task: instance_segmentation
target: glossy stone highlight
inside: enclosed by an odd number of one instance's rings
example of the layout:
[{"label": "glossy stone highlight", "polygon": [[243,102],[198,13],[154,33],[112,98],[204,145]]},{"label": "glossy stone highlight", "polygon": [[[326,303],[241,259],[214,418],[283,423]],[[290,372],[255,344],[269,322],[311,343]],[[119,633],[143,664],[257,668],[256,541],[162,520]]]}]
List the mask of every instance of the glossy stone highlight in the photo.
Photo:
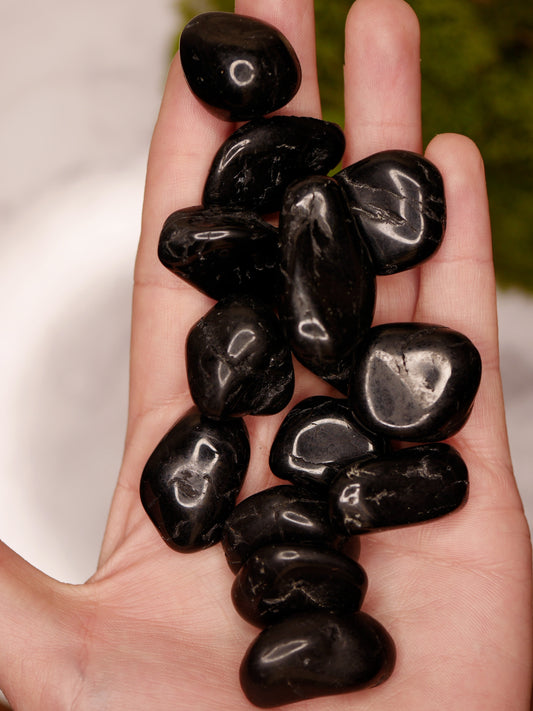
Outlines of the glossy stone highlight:
[{"label": "glossy stone highlight", "polygon": [[367,577],[360,565],[349,557],[331,548],[305,545],[277,545],[262,547],[251,555],[239,571],[234,581],[231,592],[234,606],[242,617],[252,624],[261,627],[275,623],[292,614],[316,610],[346,615],[359,610],[367,588]]},{"label": "glossy stone highlight", "polygon": [[473,343],[463,334],[443,326],[415,323],[392,323],[374,327],[361,339],[356,351],[350,389],[350,402],[355,415],[366,429],[391,439],[418,442],[441,441],[455,434],[464,424],[470,414],[481,376],[481,359]]},{"label": "glossy stone highlight", "polygon": [[247,296],[222,299],[201,319],[190,329],[186,345],[187,373],[191,395],[198,408],[209,417],[219,418],[249,414],[258,415],[273,414],[283,409],[290,401],[294,387],[294,374],[291,356],[279,323],[273,311]]},{"label": "glossy stone highlight", "polygon": [[352,412],[347,400],[325,396],[312,396],[300,402],[287,414],[280,427],[271,447],[269,462],[272,472],[277,476],[297,484],[328,487],[335,472],[332,466],[339,465],[386,451],[387,446],[382,438],[364,432]]},{"label": "glossy stone highlight", "polygon": [[262,631],[248,650],[241,665],[240,674],[241,686],[248,699],[258,707],[269,708],[306,699],[355,691],[380,684],[391,675],[395,662],[395,646],[390,636],[380,623],[365,613],[358,612],[350,616],[339,616],[322,612],[297,614]]},{"label": "glossy stone highlight", "polygon": [[465,502],[468,491],[468,472],[465,464],[458,452],[447,443],[435,443],[402,449],[387,456],[356,463],[343,467],[330,488],[330,509],[332,520],[339,530],[348,536],[387,528],[404,526],[430,520],[452,512]]},{"label": "glossy stone highlight", "polygon": [[185,27],[180,38],[180,58],[188,84],[193,92],[211,112],[219,118],[229,121],[245,121],[273,112],[288,103],[298,90],[301,80],[300,64],[292,46],[281,32],[271,25],[251,17],[224,12],[207,12],[194,17]]},{"label": "glossy stone highlight", "polygon": [[240,502],[227,519],[222,539],[222,545],[230,567],[235,573],[254,551],[268,544],[302,544],[337,545],[339,537],[333,528],[329,519],[328,504],[324,497],[288,484],[267,489],[252,495]]},{"label": "glossy stone highlight", "polygon": [[280,256],[278,230],[252,212],[226,210],[222,208],[206,209],[198,205],[174,212],[165,221],[159,240],[158,255],[161,263],[171,271],[209,296],[217,300],[233,294],[248,294],[268,302],[272,301],[278,296],[280,279],[279,268]]},{"label": "glossy stone highlight", "polygon": [[446,224],[446,208],[444,188],[442,177],[435,165],[419,154],[403,150],[389,150],[374,154],[345,168],[335,175],[346,194],[357,226],[369,249],[377,273],[382,275],[396,273],[413,267],[429,258],[440,247]]},{"label": "glossy stone highlight", "polygon": [[371,325],[375,301],[375,276],[366,247],[361,241],[341,190],[333,179],[323,176],[311,176],[290,186],[286,192],[280,217],[281,267],[283,283],[279,307],[279,314],[293,353],[309,370],[322,377],[330,377],[342,370],[344,362],[350,359],[357,339]]},{"label": "glossy stone highlight", "polygon": [[191,552],[211,546],[220,540],[224,523],[234,506],[248,466],[250,450],[247,430],[243,420],[235,418],[221,422],[211,420],[203,416],[196,408],[192,408],[169,430],[156,447],[145,465],[140,482],[140,493],[143,506],[164,540],[172,548],[181,552]]},{"label": "glossy stone highlight", "polygon": [[250,121],[235,131],[222,145],[214,157],[204,188],[203,201],[204,206],[222,205],[227,207],[250,209],[263,214],[278,211],[281,205],[283,194],[289,184],[310,174],[324,174],[336,166],[343,154],[345,146],[344,134],[338,125],[314,118],[294,116],[275,116]]}]

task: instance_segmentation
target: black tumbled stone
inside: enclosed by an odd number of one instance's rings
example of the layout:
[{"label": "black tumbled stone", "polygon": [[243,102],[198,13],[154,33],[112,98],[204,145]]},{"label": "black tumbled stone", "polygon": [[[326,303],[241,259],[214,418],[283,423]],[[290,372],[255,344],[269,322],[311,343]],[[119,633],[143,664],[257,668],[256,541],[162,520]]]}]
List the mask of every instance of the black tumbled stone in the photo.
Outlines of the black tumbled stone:
[{"label": "black tumbled stone", "polygon": [[306,699],[355,691],[380,684],[386,680],[392,672],[396,657],[394,644],[390,636],[380,623],[365,613],[358,612],[348,616],[340,616],[322,612],[313,612],[294,615],[262,631],[247,651],[240,668],[240,678],[242,689],[249,700],[258,707],[269,708]]},{"label": "black tumbled stone", "polygon": [[336,545],[339,537],[333,528],[329,518],[328,505],[326,498],[295,486],[281,485],[258,492],[239,502],[227,520],[223,531],[222,544],[228,564],[233,572],[237,572],[243,563],[255,550],[270,544],[307,544]]},{"label": "black tumbled stone", "polygon": [[446,206],[442,176],[434,164],[420,154],[403,150],[389,150],[374,154],[345,168],[334,176],[345,192],[357,226],[369,249],[377,273],[384,275],[406,270],[429,258],[440,247],[446,224]]},{"label": "black tumbled stone", "polygon": [[386,449],[385,441],[380,437],[364,432],[355,418],[346,399],[323,396],[313,396],[303,400],[290,410],[282,422],[271,447],[269,462],[272,472],[277,476],[297,484],[316,485],[327,488],[335,472],[332,467],[374,454],[383,453]]},{"label": "black tumbled stone", "polygon": [[481,377],[481,359],[473,343],[463,334],[443,326],[417,323],[391,323],[374,327],[359,341],[355,354],[349,397],[353,411],[357,418],[368,430],[392,439],[416,442],[441,441],[455,434],[464,424],[469,416]]},{"label": "black tumbled stone", "polygon": [[280,256],[278,230],[253,213],[215,208],[207,209],[200,206],[195,206],[176,211],[167,218],[161,231],[158,248],[159,259],[165,267],[209,296],[218,300],[229,295],[245,293],[269,302],[274,300],[279,292],[279,262]]},{"label": "black tumbled stone", "polygon": [[294,374],[291,356],[278,320],[271,309],[247,296],[222,299],[201,319],[193,326],[188,335],[186,346],[187,374],[191,395],[195,403],[204,414],[216,418],[249,414],[258,415],[273,414],[283,409],[290,401],[294,388]]},{"label": "black tumbled stone", "polygon": [[250,209],[264,214],[277,211],[281,208],[283,193],[289,184],[310,174],[324,174],[336,166],[343,154],[345,146],[344,134],[337,124],[309,117],[291,116],[275,116],[250,121],[235,131],[222,145],[214,157],[204,188],[203,201],[204,206],[222,205],[227,207]]},{"label": "black tumbled stone", "polygon": [[446,443],[436,443],[401,449],[387,456],[349,464],[340,470],[330,489],[330,511],[332,520],[341,533],[351,535],[424,522],[450,513],[462,505],[468,495],[468,473],[466,465],[457,451]]},{"label": "black tumbled stone", "polygon": [[336,375],[350,357],[358,337],[371,326],[375,302],[375,276],[366,247],[361,241],[342,192],[335,180],[324,176],[312,176],[291,185],[285,193],[280,219],[281,269],[283,282],[279,307],[279,315],[286,332],[291,349],[300,362],[317,375],[328,378]]},{"label": "black tumbled stone", "polygon": [[251,17],[225,12],[207,12],[194,17],[182,31],[179,48],[181,61],[188,84],[193,92],[211,112],[221,119],[229,121],[244,121],[270,113],[284,106],[297,93],[301,80],[301,71],[299,62],[293,48],[283,34],[270,24]]},{"label": "black tumbled stone", "polygon": [[294,613],[319,610],[345,615],[359,610],[367,588],[367,577],[360,565],[349,557],[331,548],[321,546],[276,544],[260,548],[248,558],[236,576],[231,591],[233,604],[240,615],[250,623],[260,627],[272,624]]},{"label": "black tumbled stone", "polygon": [[141,501],[148,515],[167,544],[179,552],[191,552],[211,546],[220,540],[224,523],[234,506],[249,463],[250,450],[247,430],[243,420],[236,418],[220,422],[211,420],[202,415],[196,408],[192,408],[169,430],[156,447],[145,465],[140,482]]}]

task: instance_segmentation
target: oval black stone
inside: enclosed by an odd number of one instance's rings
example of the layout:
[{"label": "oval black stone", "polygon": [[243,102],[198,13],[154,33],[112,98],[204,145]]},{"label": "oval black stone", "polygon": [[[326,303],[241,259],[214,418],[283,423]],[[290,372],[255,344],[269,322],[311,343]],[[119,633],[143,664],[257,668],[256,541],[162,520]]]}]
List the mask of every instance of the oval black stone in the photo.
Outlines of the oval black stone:
[{"label": "oval black stone", "polygon": [[441,441],[455,434],[464,424],[469,416],[481,377],[481,359],[473,343],[463,334],[443,326],[415,323],[392,323],[373,327],[360,341],[356,351],[349,396],[352,408],[357,418],[368,430],[392,439],[416,442]]},{"label": "oval black stone", "polygon": [[387,456],[347,465],[341,470],[330,489],[330,511],[332,520],[341,532],[349,536],[387,528],[404,526],[430,520],[451,513],[465,502],[468,492],[468,473],[466,465],[457,451],[446,443],[436,443],[401,449]]},{"label": "oval black stone", "polygon": [[241,616],[252,624],[261,627],[272,624],[294,613],[319,610],[345,615],[359,610],[367,588],[367,577],[360,565],[346,555],[327,547],[277,544],[261,548],[251,555],[238,572],[232,587],[232,598],[234,606]]},{"label": "oval black stone", "polygon": [[194,17],[182,31],[179,48],[181,61],[188,84],[193,92],[211,112],[219,118],[229,121],[244,121],[270,113],[284,106],[297,93],[301,80],[301,69],[296,53],[284,35],[272,25],[251,17],[225,12],[207,12]]},{"label": "oval black stone", "polygon": [[375,276],[366,247],[361,241],[340,187],[333,179],[323,176],[311,176],[290,186],[285,194],[280,219],[281,267],[283,283],[278,313],[286,332],[291,349],[299,361],[318,376],[327,377],[335,375],[351,355],[358,337],[370,327],[373,318],[375,299]]},{"label": "oval black stone", "polygon": [[294,372],[290,352],[278,320],[272,310],[247,296],[222,299],[201,319],[193,326],[188,335],[186,346],[187,372],[191,395],[198,408],[209,417],[219,418],[249,414],[258,415],[273,414],[283,409],[290,401],[294,387]]},{"label": "oval black stone", "polygon": [[258,492],[239,502],[226,522],[222,539],[222,544],[228,564],[233,572],[237,572],[243,563],[256,550],[268,544],[311,544],[336,545],[339,537],[333,528],[329,518],[328,504],[324,497],[291,485],[281,485]]},{"label": "oval black stone", "polygon": [[334,176],[346,193],[351,210],[361,234],[369,249],[377,273],[384,275],[406,270],[429,258],[441,244],[446,224],[446,209],[444,187],[441,174],[434,164],[419,154],[403,150],[389,150],[374,154],[345,168]]},{"label": "oval black stone", "polygon": [[221,422],[211,420],[203,416],[196,408],[192,408],[169,430],[156,447],[145,465],[140,482],[141,501],[148,515],[167,544],[179,552],[191,552],[211,546],[220,540],[225,520],[233,509],[249,463],[250,449],[247,430],[243,420],[235,418]]},{"label": "oval black stone", "polygon": [[246,293],[270,303],[278,296],[280,279],[279,266],[280,255],[278,232],[275,228],[254,213],[241,211],[229,211],[222,208],[206,208],[195,206],[176,211],[169,216],[165,222],[159,239],[158,254],[160,260],[165,267],[212,298],[218,300],[229,295]]},{"label": "oval black stone", "polygon": [[247,651],[240,668],[240,678],[242,689],[249,700],[258,707],[269,708],[306,699],[355,691],[380,684],[386,680],[392,672],[396,660],[395,646],[390,636],[380,623],[365,613],[359,612],[349,616],[339,616],[322,612],[311,612],[292,616],[262,631]]},{"label": "oval black stone", "polygon": [[276,212],[280,209],[284,191],[290,183],[313,173],[324,174],[336,166],[342,156],[345,146],[344,135],[340,127],[336,124],[309,117],[289,116],[272,116],[251,121],[236,130],[222,145],[215,156],[204,187],[203,202],[205,206],[221,205],[226,207],[250,209],[262,213]]},{"label": "oval black stone", "polygon": [[277,476],[297,484],[329,486],[335,471],[332,467],[386,451],[387,445],[382,438],[364,432],[352,412],[347,400],[325,396],[312,396],[298,403],[285,417],[272,444],[269,461],[272,472]]}]

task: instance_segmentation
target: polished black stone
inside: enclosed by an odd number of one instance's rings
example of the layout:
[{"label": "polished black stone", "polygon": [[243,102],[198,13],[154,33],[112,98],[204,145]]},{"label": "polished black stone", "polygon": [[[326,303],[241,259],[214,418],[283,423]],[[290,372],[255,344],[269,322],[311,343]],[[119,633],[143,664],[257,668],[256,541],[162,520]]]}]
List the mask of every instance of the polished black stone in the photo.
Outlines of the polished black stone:
[{"label": "polished black stone", "polygon": [[336,181],[325,176],[311,176],[291,185],[285,193],[280,219],[281,269],[283,280],[279,309],[280,318],[287,334],[291,349],[298,360],[316,375],[329,377],[335,375],[351,355],[358,336],[370,327],[373,318],[375,299],[375,276],[366,247],[361,241],[342,192]]},{"label": "polished black stone", "polygon": [[481,361],[478,351],[466,336],[443,326],[414,323],[392,323],[373,327],[358,344],[350,388],[350,402],[357,419],[369,430],[391,439],[419,442],[441,441],[455,434],[463,425],[469,416],[481,377]]},{"label": "polished black stone", "polygon": [[247,296],[222,299],[201,319],[193,326],[188,335],[186,346],[187,371],[190,393],[195,403],[204,414],[217,418],[232,416],[273,414],[283,409],[290,401],[294,387],[294,374],[291,356],[278,320],[272,310]]},{"label": "polished black stone", "polygon": [[446,222],[446,210],[444,188],[441,175],[435,165],[419,154],[403,150],[389,150],[374,154],[345,168],[335,175],[345,192],[357,225],[370,250],[377,274],[391,274],[408,269],[429,258],[441,244]]},{"label": "polished black stone", "polygon": [[312,396],[300,402],[287,414],[280,427],[271,447],[269,462],[272,472],[277,476],[297,484],[308,484],[326,487],[331,483],[334,472],[333,466],[340,465],[374,454],[383,453],[386,449],[385,441],[380,437],[364,432],[355,418],[346,399],[323,396]]},{"label": "polished black stone", "polygon": [[458,452],[446,443],[433,443],[399,450],[390,455],[346,465],[340,472],[330,488],[330,511],[333,522],[343,534],[352,535],[388,528],[404,526],[430,520],[452,512],[465,502],[468,492],[468,472],[465,464]]},{"label": "polished black stone", "polygon": [[297,93],[301,80],[301,71],[299,62],[293,48],[283,34],[273,26],[255,18],[224,12],[208,12],[196,16],[186,25],[181,34],[179,48],[181,61],[188,84],[193,92],[211,112],[221,119],[229,121],[244,121],[270,113],[284,106]]},{"label": "polished black stone", "polygon": [[380,684],[392,674],[396,656],[394,644],[390,636],[380,623],[365,613],[358,612],[348,616],[341,616],[320,612],[311,612],[292,616],[262,631],[247,651],[240,668],[240,678],[242,689],[249,700],[258,707],[269,708],[306,699],[355,691]]},{"label": "polished black stone", "polygon": [[318,610],[346,615],[359,610],[367,588],[367,577],[360,565],[349,557],[331,548],[305,545],[277,545],[264,546],[251,555],[236,575],[231,592],[233,604],[241,616],[252,624],[262,627],[272,624],[294,613]]},{"label": "polished black stone", "polygon": [[[222,544],[229,567],[236,573],[243,563],[255,550],[270,544],[319,544],[336,546],[339,542],[339,537],[331,525],[326,497],[290,485],[281,485],[258,492],[239,502],[226,522],[222,539]],[[358,555],[355,549],[354,556]]]},{"label": "polished black stone", "polygon": [[226,207],[250,209],[262,213],[276,212],[280,209],[284,191],[289,184],[310,174],[324,174],[336,166],[342,156],[345,146],[344,134],[338,125],[314,118],[294,116],[275,116],[250,121],[235,131],[222,145],[215,156],[204,187],[203,202],[205,206],[221,205]]},{"label": "polished black stone", "polygon": [[192,408],[169,430],[156,447],[145,465],[140,482],[141,501],[148,515],[167,544],[179,552],[191,552],[211,546],[220,540],[224,523],[234,506],[249,463],[250,449],[247,430],[243,420],[236,418],[224,421],[213,421],[203,416],[196,408]]},{"label": "polished black stone", "polygon": [[279,267],[280,256],[278,230],[252,212],[234,211],[217,208],[207,209],[195,206],[173,212],[165,222],[159,239],[158,254],[161,263],[175,274],[216,300],[230,295],[246,293],[269,302],[274,300],[279,292]]},{"label": "polished black stone", "polygon": [[429,258],[440,246],[446,225],[446,204],[442,177],[436,166],[418,153],[400,150],[391,150],[376,153],[348,166],[335,175],[346,194],[353,216],[361,234],[369,248],[377,274],[393,274],[413,267]]}]

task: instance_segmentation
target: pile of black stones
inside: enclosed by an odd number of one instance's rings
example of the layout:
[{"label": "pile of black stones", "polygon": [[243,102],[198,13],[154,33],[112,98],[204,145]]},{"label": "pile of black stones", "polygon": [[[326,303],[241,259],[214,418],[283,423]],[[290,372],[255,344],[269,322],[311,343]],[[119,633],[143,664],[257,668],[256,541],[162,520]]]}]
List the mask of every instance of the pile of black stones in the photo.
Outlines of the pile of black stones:
[{"label": "pile of black stones", "polygon": [[[263,708],[377,685],[389,677],[395,662],[395,646],[382,625],[360,609],[367,587],[367,575],[357,562],[358,534],[428,521],[457,509],[467,499],[468,473],[460,454],[444,440],[457,432],[468,418],[482,373],[479,353],[467,337],[444,326],[424,323],[390,323],[373,326],[376,275],[396,274],[427,259],[439,248],[445,229],[446,214],[443,181],[436,167],[421,155],[403,150],[383,150],[331,175],[346,149],[343,132],[338,125],[315,118],[269,114],[281,108],[297,93],[301,80],[300,64],[291,45],[277,29],[255,19],[230,13],[211,12],[198,15],[182,30],[180,58],[190,88],[206,108],[222,120],[242,123],[215,154],[204,188],[202,205],[174,211],[161,229],[158,258],[171,271],[217,301],[191,329],[185,342],[188,381],[194,405],[163,437],[146,464],[139,487],[143,506],[166,543],[178,552],[193,552],[221,542],[235,579],[231,598],[241,617],[262,630],[245,655],[240,670],[241,688],[252,703]],[[269,459],[271,471],[286,483],[256,493],[235,505],[249,464],[250,446],[244,416],[277,414],[289,404],[294,392],[293,356],[313,373],[335,387],[339,396],[312,395],[295,405],[285,417],[273,443]],[[351,555],[341,552],[348,541]],[[271,225],[278,212],[279,228]]]}]

